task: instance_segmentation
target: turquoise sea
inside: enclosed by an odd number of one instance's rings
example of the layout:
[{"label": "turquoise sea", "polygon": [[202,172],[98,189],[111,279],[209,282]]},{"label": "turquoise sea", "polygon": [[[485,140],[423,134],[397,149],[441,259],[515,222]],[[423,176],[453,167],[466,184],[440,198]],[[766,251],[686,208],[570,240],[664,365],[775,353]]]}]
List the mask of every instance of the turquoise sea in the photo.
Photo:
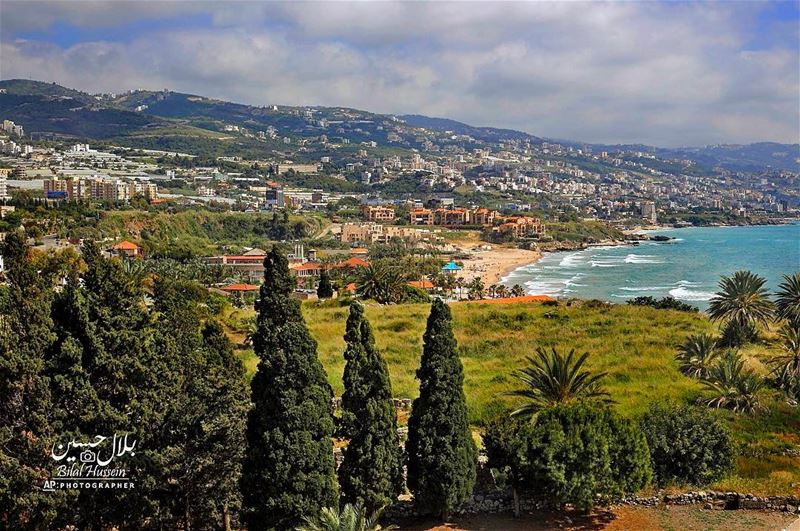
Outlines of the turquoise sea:
[{"label": "turquoise sea", "polygon": [[782,275],[800,271],[800,224],[762,226],[667,229],[650,232],[675,238],[668,242],[643,242],[635,246],[593,247],[579,251],[548,253],[537,263],[518,268],[502,280],[506,286],[523,285],[529,294],[547,294],[559,297],[595,298],[615,302],[641,296],[665,297],[670,296],[705,309],[717,286],[720,277],[743,269],[750,270],[765,277],[769,288],[774,289],[781,280]]}]

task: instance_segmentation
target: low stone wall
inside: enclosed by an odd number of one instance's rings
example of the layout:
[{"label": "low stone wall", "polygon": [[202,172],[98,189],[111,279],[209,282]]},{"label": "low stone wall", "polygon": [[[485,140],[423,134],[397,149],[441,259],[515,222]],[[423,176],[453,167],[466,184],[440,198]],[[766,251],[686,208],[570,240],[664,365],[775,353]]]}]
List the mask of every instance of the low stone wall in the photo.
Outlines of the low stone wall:
[{"label": "low stone wall", "polygon": [[[671,495],[656,495],[649,497],[630,497],[622,500],[616,505],[641,506],[659,506],[703,504],[704,508],[710,510],[763,510],[787,512],[800,515],[800,498],[792,496],[757,497],[751,494],[744,494],[733,492],[693,491],[687,493]],[[453,514],[459,515],[509,513],[514,510],[511,490],[497,490],[493,492],[476,493]],[[386,509],[385,514],[389,520],[411,518],[420,516],[414,509],[413,500],[409,497],[404,497]],[[548,508],[545,502],[521,494],[520,499],[520,510],[524,513]]]},{"label": "low stone wall", "polygon": [[[396,410],[401,411],[405,411],[410,410],[413,400],[409,398],[392,398]],[[334,410],[338,410],[341,408],[342,398],[340,397],[333,397],[332,400],[332,406]]]},{"label": "low stone wall", "polygon": [[702,491],[692,491],[686,493],[671,495],[660,495],[649,497],[633,497],[622,500],[621,504],[646,506],[667,505],[680,505],[703,504],[706,509],[725,509],[729,510],[742,509],[769,510],[800,514],[800,498],[793,496],[782,496],[760,497],[750,494],[745,494],[734,492]]}]

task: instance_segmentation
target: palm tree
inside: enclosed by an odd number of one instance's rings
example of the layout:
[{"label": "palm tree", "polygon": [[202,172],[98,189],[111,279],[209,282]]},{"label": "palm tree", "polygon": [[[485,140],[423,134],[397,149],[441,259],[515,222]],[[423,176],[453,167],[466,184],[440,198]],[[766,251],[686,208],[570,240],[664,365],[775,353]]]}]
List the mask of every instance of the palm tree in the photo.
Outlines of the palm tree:
[{"label": "palm tree", "polygon": [[512,297],[520,297],[525,295],[525,290],[521,285],[517,284],[516,284],[511,288],[511,292],[510,292]]},{"label": "palm tree", "polygon": [[475,277],[468,285],[468,296],[470,300],[475,300],[482,299],[484,296],[485,289],[483,281],[480,277]]},{"label": "palm tree", "polygon": [[733,327],[741,331],[747,331],[753,329],[758,324],[765,324],[773,314],[773,305],[768,296],[768,292],[764,285],[767,280],[748,271],[737,271],[730,277],[723,277],[718,284],[720,289],[710,301],[708,312],[713,320],[722,320],[726,322],[728,327]]},{"label": "palm tree", "polygon": [[776,294],[776,301],[777,313],[780,318],[800,324],[800,271],[791,275],[784,275],[784,281],[779,285]]},{"label": "palm tree", "polygon": [[772,360],[773,372],[776,384],[794,398],[800,398],[800,394],[796,394],[800,387],[800,326],[795,325],[792,320],[782,328],[780,334],[782,341],[782,346],[785,354],[777,356]]},{"label": "palm tree", "polygon": [[703,382],[707,390],[711,392],[711,396],[704,400],[707,405],[717,408],[726,408],[731,410],[751,413],[760,409],[759,393],[763,386],[763,380],[750,369],[745,369],[745,361],[738,352],[728,351],[710,371],[708,376]]},{"label": "palm tree", "polygon": [[514,376],[524,384],[524,388],[510,392],[509,395],[526,398],[528,402],[513,412],[511,416],[527,418],[547,407],[587,399],[596,399],[606,402],[611,402],[610,395],[598,384],[608,373],[593,374],[581,369],[588,356],[586,352],[576,360],[573,348],[565,358],[554,347],[551,354],[540,346],[536,351],[536,358],[527,356],[529,366],[514,372]]},{"label": "palm tree", "polygon": [[497,284],[491,284],[488,288],[488,295],[490,298],[494,298],[497,296],[497,292],[499,285]]},{"label": "palm tree", "polygon": [[305,518],[302,526],[298,527],[296,531],[385,531],[397,529],[397,526],[392,525],[383,527],[377,523],[383,510],[381,509],[370,515],[367,515],[366,510],[359,506],[354,506],[350,504],[346,504],[340,511],[338,508],[323,508],[319,516],[315,518]]},{"label": "palm tree", "polygon": [[497,296],[500,298],[507,298],[509,294],[509,292],[508,288],[504,285],[500,285],[497,290]]},{"label": "palm tree", "polygon": [[697,334],[689,337],[682,345],[678,347],[679,352],[676,356],[681,372],[688,376],[703,379],[707,377],[710,370],[719,356],[715,338],[709,334]]},{"label": "palm tree", "polygon": [[382,262],[374,262],[368,266],[359,268],[357,279],[357,294],[364,299],[372,299],[381,304],[397,303],[402,302],[405,295],[404,289],[406,281],[403,274],[399,269],[390,266]]}]

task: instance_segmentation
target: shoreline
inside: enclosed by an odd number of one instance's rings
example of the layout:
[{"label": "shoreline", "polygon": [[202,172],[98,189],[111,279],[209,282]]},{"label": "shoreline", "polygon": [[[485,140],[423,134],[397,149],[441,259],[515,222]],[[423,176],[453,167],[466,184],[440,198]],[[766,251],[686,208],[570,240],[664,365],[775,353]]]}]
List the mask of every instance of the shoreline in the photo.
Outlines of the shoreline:
[{"label": "shoreline", "polygon": [[540,251],[527,250],[518,248],[499,247],[491,246],[491,248],[483,250],[462,250],[469,253],[469,258],[463,259],[463,269],[460,276],[464,278],[467,282],[477,277],[481,278],[487,288],[492,285],[501,283],[503,279],[516,269],[538,262],[544,254]]},{"label": "shoreline", "polygon": [[579,252],[594,247],[621,247],[628,246],[635,247],[639,245],[641,241],[649,241],[647,240],[603,240],[596,243],[583,244],[549,250],[530,251],[539,255],[535,260],[512,267],[505,271],[497,282],[508,286],[507,278],[518,269],[538,262],[546,255],[557,253]]}]

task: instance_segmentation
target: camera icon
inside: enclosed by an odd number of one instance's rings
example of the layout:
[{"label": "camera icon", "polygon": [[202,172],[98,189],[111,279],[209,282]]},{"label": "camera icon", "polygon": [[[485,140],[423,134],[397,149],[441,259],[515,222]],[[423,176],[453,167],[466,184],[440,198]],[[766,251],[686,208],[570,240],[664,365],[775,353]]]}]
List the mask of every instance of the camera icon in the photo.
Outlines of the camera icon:
[{"label": "camera icon", "polygon": [[95,452],[88,450],[84,450],[79,456],[80,462],[85,463],[94,463],[97,457]]}]

